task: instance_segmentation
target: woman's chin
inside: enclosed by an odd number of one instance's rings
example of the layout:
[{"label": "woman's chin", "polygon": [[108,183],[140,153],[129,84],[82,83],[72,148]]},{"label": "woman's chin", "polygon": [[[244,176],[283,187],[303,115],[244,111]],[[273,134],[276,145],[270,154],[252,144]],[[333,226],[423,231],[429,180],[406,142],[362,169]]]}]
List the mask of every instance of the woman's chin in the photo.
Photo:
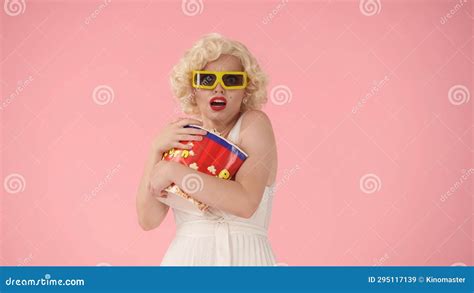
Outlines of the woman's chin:
[{"label": "woman's chin", "polygon": [[228,115],[228,112],[226,108],[217,111],[209,107],[205,112],[204,112],[208,119],[209,117],[209,119],[226,116]]},{"label": "woman's chin", "polygon": [[226,107],[223,109],[218,111],[214,110],[210,107],[206,107],[205,111],[201,111],[203,118],[210,120],[219,121],[226,120],[230,118],[228,117],[233,117],[239,113],[239,108],[233,107]]}]

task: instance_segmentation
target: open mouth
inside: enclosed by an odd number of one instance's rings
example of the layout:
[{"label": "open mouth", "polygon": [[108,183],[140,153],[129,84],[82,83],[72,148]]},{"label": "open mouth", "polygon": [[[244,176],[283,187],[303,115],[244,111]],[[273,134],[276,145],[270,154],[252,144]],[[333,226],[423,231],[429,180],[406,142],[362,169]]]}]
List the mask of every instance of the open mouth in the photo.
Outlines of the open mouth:
[{"label": "open mouth", "polygon": [[227,102],[226,98],[224,97],[215,97],[211,99],[209,103],[212,110],[217,111],[219,111],[225,109]]}]

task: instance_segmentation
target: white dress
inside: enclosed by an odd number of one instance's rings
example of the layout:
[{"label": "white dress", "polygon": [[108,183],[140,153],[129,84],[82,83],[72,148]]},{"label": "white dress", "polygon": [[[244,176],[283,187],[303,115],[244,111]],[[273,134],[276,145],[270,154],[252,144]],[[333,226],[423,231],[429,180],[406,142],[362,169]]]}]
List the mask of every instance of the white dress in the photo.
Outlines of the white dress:
[{"label": "white dress", "polygon": [[[201,215],[189,213],[179,210],[173,209],[176,226],[176,234],[169,246],[161,262],[161,266],[274,266],[276,262],[267,234],[270,219],[275,183],[270,186],[266,186],[259,206],[255,213],[248,219],[239,217],[222,211],[213,214],[205,213]],[[227,139],[235,143],[238,141],[242,116],[242,114],[229,134]]]}]

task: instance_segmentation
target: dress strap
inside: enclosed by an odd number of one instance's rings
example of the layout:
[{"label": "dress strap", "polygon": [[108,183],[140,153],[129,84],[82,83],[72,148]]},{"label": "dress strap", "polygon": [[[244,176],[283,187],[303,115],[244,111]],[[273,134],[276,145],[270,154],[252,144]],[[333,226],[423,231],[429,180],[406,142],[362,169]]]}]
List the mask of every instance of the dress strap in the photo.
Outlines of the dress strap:
[{"label": "dress strap", "polygon": [[240,131],[243,114],[241,114],[239,118],[231,130],[227,138],[229,140],[233,142],[233,143],[237,143],[239,138]]}]

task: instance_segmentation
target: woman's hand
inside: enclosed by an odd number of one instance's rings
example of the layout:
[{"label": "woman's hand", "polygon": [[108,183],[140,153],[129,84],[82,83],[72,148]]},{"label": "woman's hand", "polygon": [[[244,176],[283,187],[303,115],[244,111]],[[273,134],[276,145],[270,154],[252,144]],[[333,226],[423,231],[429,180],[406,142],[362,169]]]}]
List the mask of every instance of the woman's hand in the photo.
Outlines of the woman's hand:
[{"label": "woman's hand", "polygon": [[187,149],[191,149],[193,147],[190,145],[181,143],[180,141],[198,141],[202,140],[202,136],[207,134],[207,131],[199,129],[193,128],[184,128],[183,126],[190,124],[202,125],[202,122],[198,120],[190,118],[180,118],[165,126],[160,132],[153,140],[152,145],[153,150],[161,154],[173,148]]},{"label": "woman's hand", "polygon": [[150,174],[147,188],[154,197],[166,197],[167,193],[164,189],[173,183],[167,175],[169,172],[169,166],[170,162],[166,161],[160,161],[156,164],[155,164]]}]

